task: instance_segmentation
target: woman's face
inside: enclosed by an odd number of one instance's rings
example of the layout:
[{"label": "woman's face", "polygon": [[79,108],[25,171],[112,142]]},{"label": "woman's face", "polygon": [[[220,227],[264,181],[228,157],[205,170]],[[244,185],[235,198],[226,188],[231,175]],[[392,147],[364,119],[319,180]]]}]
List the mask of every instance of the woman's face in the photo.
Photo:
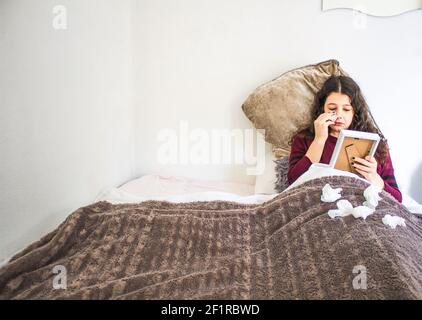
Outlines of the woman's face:
[{"label": "woman's face", "polygon": [[354,110],[350,103],[350,99],[347,95],[339,93],[333,92],[328,96],[324,105],[324,112],[331,112],[335,111],[337,116],[334,124],[329,125],[329,131],[331,135],[338,137],[341,130],[349,128],[352,122],[354,115]]}]

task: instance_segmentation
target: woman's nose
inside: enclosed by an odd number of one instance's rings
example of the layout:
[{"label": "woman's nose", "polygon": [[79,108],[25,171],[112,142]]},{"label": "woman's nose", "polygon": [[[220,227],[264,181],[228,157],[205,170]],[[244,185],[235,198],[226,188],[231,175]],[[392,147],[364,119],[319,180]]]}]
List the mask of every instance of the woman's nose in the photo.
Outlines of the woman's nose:
[{"label": "woman's nose", "polygon": [[342,118],[343,117],[342,114],[343,112],[339,110],[336,111],[337,118]]}]

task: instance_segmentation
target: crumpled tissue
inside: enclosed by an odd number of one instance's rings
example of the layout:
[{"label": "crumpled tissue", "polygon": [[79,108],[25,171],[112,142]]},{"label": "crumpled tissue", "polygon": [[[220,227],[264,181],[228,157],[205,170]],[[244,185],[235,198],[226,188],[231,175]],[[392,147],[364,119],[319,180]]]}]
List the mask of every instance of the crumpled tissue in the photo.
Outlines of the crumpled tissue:
[{"label": "crumpled tissue", "polygon": [[353,205],[347,200],[338,200],[337,205],[338,209],[333,209],[328,211],[328,215],[333,219],[336,217],[346,217],[344,216],[352,215],[356,218],[362,218],[365,220],[369,215],[373,214],[374,210],[374,209],[364,206],[360,206],[353,208]]},{"label": "crumpled tissue", "polygon": [[375,209],[367,207],[368,206],[358,206],[353,209],[353,216],[356,218],[362,218],[365,220],[370,215],[374,213]]},{"label": "crumpled tissue", "polygon": [[390,214],[386,214],[382,220],[382,222],[386,225],[390,226],[390,228],[395,229],[397,225],[401,226],[406,227],[405,221],[403,218],[396,216],[391,216]]},{"label": "crumpled tissue", "polygon": [[373,184],[372,184],[364,190],[364,194],[363,194],[366,200],[363,204],[365,206],[374,209],[378,206],[378,202],[382,199],[379,195],[379,193],[383,190]]},{"label": "crumpled tissue", "polygon": [[[352,204],[347,200],[340,200],[336,203],[338,209],[333,209],[328,211],[328,214],[332,220],[337,217],[344,217],[352,215],[356,218],[362,218],[365,220],[370,215],[374,213],[375,209],[378,205],[379,200],[383,199],[379,195],[382,189],[372,184],[364,190],[364,196],[366,200],[362,206],[358,206],[354,208]],[[341,197],[342,188],[333,189],[329,184],[326,184],[322,190],[321,201],[326,202],[334,202]],[[397,225],[406,227],[405,219],[387,214],[382,220],[383,223],[393,229],[395,229]]]},{"label": "crumpled tissue", "polygon": [[329,185],[331,184],[326,184],[323,188],[322,190],[321,201],[326,202],[334,202],[338,200],[341,196],[340,192],[344,189],[341,188],[338,188],[334,189]]},{"label": "crumpled tissue", "polygon": [[347,200],[339,200],[337,203],[337,205],[338,209],[333,209],[328,211],[328,214],[332,219],[336,217],[344,217],[349,215],[353,213],[353,207],[351,203]]}]

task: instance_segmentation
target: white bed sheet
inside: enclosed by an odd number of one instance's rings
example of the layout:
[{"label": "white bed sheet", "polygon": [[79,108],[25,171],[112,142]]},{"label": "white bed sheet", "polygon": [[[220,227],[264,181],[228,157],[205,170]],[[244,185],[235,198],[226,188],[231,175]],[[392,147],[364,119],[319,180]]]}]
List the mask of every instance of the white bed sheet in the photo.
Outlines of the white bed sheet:
[{"label": "white bed sheet", "polygon": [[107,201],[114,204],[121,203],[137,203],[149,200],[162,200],[176,203],[187,202],[220,200],[231,201],[246,204],[258,204],[270,200],[278,194],[254,194],[255,186],[251,184],[231,182],[224,182],[192,179],[184,177],[155,175],[147,175],[131,181],[130,181],[118,188],[110,188],[105,190],[97,197],[95,201]]},{"label": "white bed sheet", "polygon": [[278,194],[267,195],[261,194],[255,194],[247,196],[241,196],[230,192],[210,191],[190,193],[186,194],[152,197],[145,197],[127,193],[117,188],[111,188],[100,197],[98,197],[96,201],[107,201],[114,204],[127,203],[138,203],[149,200],[159,200],[177,203],[201,201],[212,201],[216,200],[231,201],[246,204],[258,204],[269,200],[278,195]]}]

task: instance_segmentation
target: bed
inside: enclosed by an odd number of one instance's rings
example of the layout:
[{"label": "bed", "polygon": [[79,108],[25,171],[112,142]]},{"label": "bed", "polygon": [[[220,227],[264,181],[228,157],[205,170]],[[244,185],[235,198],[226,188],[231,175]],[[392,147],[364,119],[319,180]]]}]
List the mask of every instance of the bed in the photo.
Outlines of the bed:
[{"label": "bed", "polygon": [[[321,203],[321,189],[328,183],[334,187],[343,187],[342,196],[356,206],[363,201],[363,191],[368,185],[363,181],[349,176],[330,176],[311,179],[278,194],[253,195],[254,185],[212,182],[178,177],[148,175],[129,182],[118,188],[102,192],[94,203],[76,210],[55,230],[13,257],[9,263],[0,270],[0,299],[422,299],[422,220],[385,192],[374,214],[364,220],[351,217],[332,219],[326,214],[336,203]],[[393,214],[405,219],[406,227],[389,228],[380,221],[385,214]],[[56,289],[53,285],[57,275],[57,266],[66,272],[66,288]],[[366,289],[355,287],[358,268],[365,268]]]}]

